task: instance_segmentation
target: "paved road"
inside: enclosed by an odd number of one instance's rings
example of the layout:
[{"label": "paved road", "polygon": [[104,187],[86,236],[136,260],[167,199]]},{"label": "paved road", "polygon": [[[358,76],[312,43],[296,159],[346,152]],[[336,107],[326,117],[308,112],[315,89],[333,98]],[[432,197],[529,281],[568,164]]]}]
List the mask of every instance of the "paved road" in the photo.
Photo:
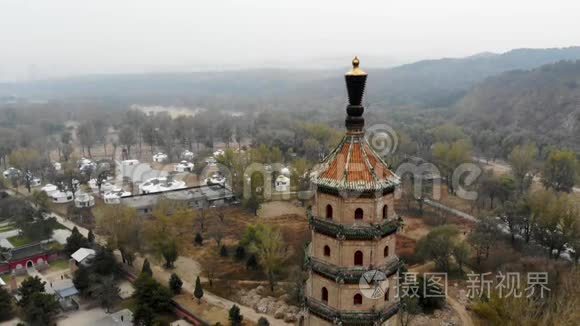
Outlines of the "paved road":
[{"label": "paved road", "polygon": [[441,209],[451,213],[455,215],[471,221],[474,222],[478,222],[477,218],[471,215],[461,211],[444,205],[438,202],[427,199],[425,199],[424,202],[426,205]]}]

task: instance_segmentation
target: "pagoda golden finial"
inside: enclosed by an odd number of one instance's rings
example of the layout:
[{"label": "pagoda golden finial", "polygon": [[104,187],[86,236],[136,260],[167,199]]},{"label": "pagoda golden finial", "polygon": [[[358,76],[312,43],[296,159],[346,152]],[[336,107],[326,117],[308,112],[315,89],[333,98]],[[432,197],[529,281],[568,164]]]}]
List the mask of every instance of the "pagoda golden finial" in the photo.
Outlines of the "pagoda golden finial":
[{"label": "pagoda golden finial", "polygon": [[361,76],[366,75],[368,74],[359,68],[360,61],[358,57],[359,56],[355,56],[353,60],[352,59],[352,64],[353,68],[345,75],[356,76]]}]

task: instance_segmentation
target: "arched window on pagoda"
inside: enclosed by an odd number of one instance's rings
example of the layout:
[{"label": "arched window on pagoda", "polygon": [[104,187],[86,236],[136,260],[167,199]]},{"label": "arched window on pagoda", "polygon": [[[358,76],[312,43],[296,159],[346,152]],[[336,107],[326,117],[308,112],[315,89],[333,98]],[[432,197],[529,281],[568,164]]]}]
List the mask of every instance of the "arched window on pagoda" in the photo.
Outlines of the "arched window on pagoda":
[{"label": "arched window on pagoda", "polygon": [[326,218],[328,219],[332,219],[333,217],[333,209],[331,205],[329,203],[326,207]]},{"label": "arched window on pagoda", "polygon": [[389,246],[385,246],[384,251],[384,257],[388,257],[389,253]]},{"label": "arched window on pagoda", "polygon": [[382,217],[383,219],[387,219],[388,217],[388,205],[384,205],[382,209]]},{"label": "arched window on pagoda", "polygon": [[321,291],[321,300],[326,303],[328,303],[328,289],[327,291],[326,287],[323,287]]},{"label": "arched window on pagoda", "polygon": [[389,301],[389,296],[390,288],[387,288],[385,292],[384,299],[384,301]]},{"label": "arched window on pagoda", "polygon": [[362,251],[356,251],[354,255],[354,265],[357,266],[362,266],[363,264],[363,255]]},{"label": "arched window on pagoda", "polygon": [[353,304],[356,305],[362,305],[362,301],[363,299],[361,294],[355,294],[353,300]]},{"label": "arched window on pagoda", "polygon": [[363,210],[361,208],[357,208],[355,211],[355,220],[362,220],[364,216]]},{"label": "arched window on pagoda", "polygon": [[329,246],[327,245],[325,245],[324,248],[324,256],[329,257],[331,256],[331,250]]}]

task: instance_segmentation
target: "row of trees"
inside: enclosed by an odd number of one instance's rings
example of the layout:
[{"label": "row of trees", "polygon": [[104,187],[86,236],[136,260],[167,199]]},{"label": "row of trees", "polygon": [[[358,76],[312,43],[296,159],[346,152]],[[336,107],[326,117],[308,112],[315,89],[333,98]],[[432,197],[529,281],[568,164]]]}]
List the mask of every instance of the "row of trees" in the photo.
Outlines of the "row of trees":
[{"label": "row of trees", "polygon": [[0,287],[0,321],[4,321],[13,318],[14,314],[19,311],[24,320],[31,325],[48,325],[52,324],[60,309],[59,304],[54,295],[45,292],[45,282],[36,276],[24,279],[21,283],[17,291],[20,298],[15,307],[13,303],[13,297],[4,287]]}]

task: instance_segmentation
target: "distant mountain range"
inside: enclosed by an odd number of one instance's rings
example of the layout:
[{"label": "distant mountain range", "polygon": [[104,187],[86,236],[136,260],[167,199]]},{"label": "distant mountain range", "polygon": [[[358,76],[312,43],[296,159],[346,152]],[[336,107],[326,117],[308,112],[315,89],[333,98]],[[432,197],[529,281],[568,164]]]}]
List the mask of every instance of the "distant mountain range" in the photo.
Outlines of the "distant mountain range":
[{"label": "distant mountain range", "polygon": [[515,143],[521,141],[526,142],[533,141],[540,145],[556,145],[580,150],[580,61],[563,61],[553,64],[549,64],[527,71],[510,71],[487,79],[476,86],[470,91],[456,104],[457,116],[457,122],[465,126],[474,133],[491,131],[499,135],[509,135]]},{"label": "distant mountain range", "polygon": [[[0,84],[0,97],[13,96],[27,98],[103,97],[129,99],[145,104],[149,101],[156,103],[178,101],[195,101],[201,98],[227,98],[233,101],[240,98],[250,101],[253,97],[261,101],[279,101],[297,97],[311,103],[333,99],[344,100],[343,70],[285,70],[265,69],[215,72],[137,74],[125,75],[99,75],[33,82]],[[370,69],[367,102],[386,107],[449,107],[456,103],[477,83],[489,77],[513,70],[527,70],[558,61],[580,59],[580,47],[547,49],[518,49],[501,54],[483,53],[464,58],[431,60],[425,60],[392,68]],[[363,70],[365,59],[361,57]]]},{"label": "distant mountain range", "polygon": [[450,105],[462,97],[472,86],[488,77],[512,70],[526,70],[563,60],[580,60],[580,47],[569,47],[558,49],[517,49],[502,54],[484,53],[464,58],[454,59],[427,60],[380,71],[373,71],[372,78],[375,84],[371,84],[373,88],[370,95],[380,100],[386,104],[403,106],[410,105],[414,106],[445,107]]}]

